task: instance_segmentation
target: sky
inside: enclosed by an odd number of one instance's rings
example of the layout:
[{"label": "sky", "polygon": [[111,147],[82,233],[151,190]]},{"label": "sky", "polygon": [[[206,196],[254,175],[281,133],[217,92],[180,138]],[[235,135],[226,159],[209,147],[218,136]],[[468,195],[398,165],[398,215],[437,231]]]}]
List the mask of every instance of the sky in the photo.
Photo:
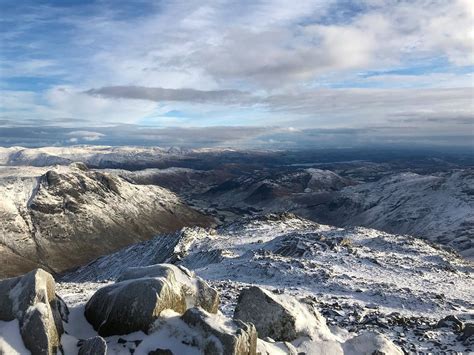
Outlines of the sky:
[{"label": "sky", "polygon": [[349,147],[367,145],[474,147],[474,3],[470,0],[297,0],[188,1],[132,0],[114,1],[96,0],[0,0],[0,146],[35,146],[89,144],[122,145],[265,147],[274,148]]}]

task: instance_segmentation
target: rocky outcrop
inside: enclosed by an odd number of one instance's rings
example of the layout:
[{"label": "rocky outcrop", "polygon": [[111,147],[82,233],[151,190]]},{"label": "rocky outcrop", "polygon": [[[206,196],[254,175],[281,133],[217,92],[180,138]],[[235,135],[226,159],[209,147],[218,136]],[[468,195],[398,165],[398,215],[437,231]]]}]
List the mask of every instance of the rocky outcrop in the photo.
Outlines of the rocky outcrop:
[{"label": "rocky outcrop", "polygon": [[20,277],[13,278],[0,281],[0,320],[5,321],[11,321],[15,319],[19,320],[20,332],[25,346],[33,355],[38,354],[56,354],[61,346],[60,340],[64,330],[61,315],[67,313],[67,308],[60,298],[55,295],[55,283],[53,277],[48,273],[41,269],[36,269]]},{"label": "rocky outcrop", "polygon": [[45,171],[38,170],[25,177],[19,176],[7,181],[0,178],[0,195],[3,203],[0,203],[0,258],[9,266],[0,269],[0,278],[15,276],[37,267],[41,267],[51,272],[58,273],[89,262],[99,256],[113,252],[123,247],[149,239],[160,233],[174,232],[185,226],[207,226],[213,223],[213,219],[202,214],[184,204],[179,197],[170,191],[157,186],[133,184],[122,178],[101,172],[90,170],[82,163]]},{"label": "rocky outcrop", "polygon": [[81,345],[79,349],[78,355],[105,355],[107,352],[107,344],[105,340],[101,337],[100,336],[96,336],[85,340]]},{"label": "rocky outcrop", "polygon": [[453,315],[448,315],[437,323],[436,327],[439,328],[445,327],[450,328],[457,332],[461,332],[464,328],[464,324],[457,316]]},{"label": "rocky outcrop", "polygon": [[314,308],[309,305],[304,304],[289,296],[278,295],[258,287],[251,287],[241,291],[234,314],[234,319],[238,319],[243,321],[253,323],[257,330],[260,338],[264,338],[269,337],[275,340],[282,341],[291,341],[299,337],[304,336],[313,337],[320,333],[330,334],[324,319]]},{"label": "rocky outcrop", "polygon": [[206,355],[255,355],[257,344],[257,333],[254,325],[240,321],[227,319],[222,316],[211,314],[200,308],[189,308],[180,318],[188,325],[203,335],[203,353]]},{"label": "rocky outcrop", "polygon": [[136,279],[151,278],[164,278],[173,283],[178,283],[182,293],[186,300],[186,307],[197,306],[201,307],[205,310],[212,313],[216,313],[219,305],[219,296],[217,291],[209,286],[203,279],[196,277],[194,273],[182,266],[177,266],[170,264],[157,264],[152,266],[131,268],[127,269],[117,280],[119,282]]},{"label": "rocky outcrop", "polygon": [[184,268],[168,264],[158,264],[141,268],[130,268],[119,278],[118,282],[98,290],[86,304],[85,313],[86,318],[90,322],[100,335],[105,336],[130,333],[139,330],[148,332],[152,324],[160,315],[163,310],[170,309],[181,314],[191,307],[200,306],[210,312],[216,312],[219,301],[218,293],[207,285],[203,280],[194,277],[190,271]]}]

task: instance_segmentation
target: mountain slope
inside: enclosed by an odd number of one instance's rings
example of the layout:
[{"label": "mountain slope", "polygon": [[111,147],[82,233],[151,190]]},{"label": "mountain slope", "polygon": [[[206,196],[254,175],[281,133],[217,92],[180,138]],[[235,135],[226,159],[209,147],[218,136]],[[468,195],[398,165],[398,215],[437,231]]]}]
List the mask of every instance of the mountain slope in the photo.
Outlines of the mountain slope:
[{"label": "mountain slope", "polygon": [[13,276],[29,270],[34,267],[40,266],[55,273],[83,264],[101,255],[111,252],[129,244],[148,239],[157,233],[172,231],[187,225],[206,225],[213,223],[211,219],[186,206],[177,196],[168,190],[156,186],[134,185],[121,178],[87,169],[83,164],[74,164],[68,167],[58,167],[48,170],[38,177],[38,169],[15,169],[3,168],[0,183],[0,194],[2,198],[0,205],[0,254],[5,265],[0,273],[0,277]]},{"label": "mountain slope", "polygon": [[318,224],[288,214],[262,217],[236,222],[218,229],[187,228],[177,233],[152,239],[100,258],[74,272],[64,275],[60,283],[60,294],[70,303],[80,303],[87,299],[88,294],[108,280],[115,280],[126,267],[148,265],[160,262],[170,262],[190,268],[220,290],[223,302],[221,310],[228,315],[232,314],[239,290],[250,284],[304,297],[315,303],[331,324],[356,332],[363,329],[374,329],[387,335],[407,351],[439,351],[443,350],[464,351],[469,348],[469,344],[463,344],[452,330],[436,327],[437,321],[445,316],[454,314],[465,320],[469,320],[474,309],[473,265],[458,256],[419,239],[364,228],[342,229]]},{"label": "mountain slope", "polygon": [[203,193],[191,194],[191,200],[214,208],[217,212],[238,209],[249,214],[288,211],[318,222],[344,227],[361,226],[378,229],[393,233],[415,235],[453,248],[468,258],[474,258],[474,169],[460,169],[445,173],[426,175],[407,172],[391,174],[374,182],[357,182],[342,177],[328,170],[310,169],[302,169],[297,171],[276,173],[264,170],[229,179]]},{"label": "mountain slope", "polygon": [[375,182],[348,187],[333,195],[327,203],[302,210],[295,209],[295,212],[322,222],[344,226],[365,226],[383,230],[394,233],[404,233],[419,236],[435,242],[453,247],[463,255],[469,258],[474,258],[474,171],[466,169],[435,175],[421,175],[413,173],[405,173],[392,175]]}]

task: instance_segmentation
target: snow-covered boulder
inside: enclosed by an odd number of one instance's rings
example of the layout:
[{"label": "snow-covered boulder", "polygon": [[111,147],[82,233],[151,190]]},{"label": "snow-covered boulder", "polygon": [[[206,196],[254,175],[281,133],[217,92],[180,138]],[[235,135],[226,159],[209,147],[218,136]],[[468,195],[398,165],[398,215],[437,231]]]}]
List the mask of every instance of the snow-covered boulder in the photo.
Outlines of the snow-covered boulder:
[{"label": "snow-covered boulder", "polygon": [[186,307],[189,308],[195,306],[199,306],[211,313],[216,313],[219,305],[219,295],[217,291],[209,286],[204,280],[196,276],[193,272],[182,266],[177,266],[170,264],[157,264],[145,267],[135,267],[129,268],[118,278],[118,282],[135,279],[144,278],[158,278],[163,277],[174,282],[176,280],[180,285],[182,294],[184,293],[186,300]]},{"label": "snow-covered boulder", "polygon": [[343,345],[344,350],[344,354],[353,355],[373,354],[386,355],[402,355],[405,353],[391,341],[381,334],[375,332],[371,332],[367,331],[353,338],[346,341]]},{"label": "snow-covered boulder", "polygon": [[87,319],[102,336],[125,334],[140,330],[146,332],[164,309],[171,309],[181,314],[191,307],[200,306],[211,312],[216,312],[219,302],[218,292],[211,288],[201,279],[197,278],[187,269],[168,264],[158,264],[152,266],[137,268],[130,268],[120,277],[117,283],[99,289],[86,304],[85,315]]},{"label": "snow-covered boulder", "polygon": [[196,330],[202,335],[203,343],[203,353],[207,355],[255,355],[257,346],[257,332],[254,325],[237,320],[231,320],[221,315],[209,313],[200,308],[190,308],[180,317],[187,325]]},{"label": "snow-covered boulder", "polygon": [[328,339],[332,339],[333,337],[327,326],[324,318],[320,315],[318,311],[311,306],[300,302],[296,299],[287,295],[278,295],[258,287],[254,286],[241,291],[234,314],[234,319],[238,319],[243,321],[253,323],[257,330],[260,338],[264,338],[269,337],[275,340],[282,341],[292,341],[299,337],[304,336],[311,338]]},{"label": "snow-covered boulder", "polygon": [[[268,338],[266,340],[258,339],[257,350],[261,355],[298,355],[302,354],[309,355],[319,355],[323,354],[328,355],[345,355],[341,342],[334,340],[312,340],[306,337],[302,337],[292,342],[276,342]],[[365,354],[349,354],[352,355],[367,355]]]},{"label": "snow-covered boulder", "polygon": [[87,339],[82,343],[79,349],[78,355],[105,355],[107,352],[107,345],[106,340],[99,336],[95,336]]},{"label": "snow-covered boulder", "polygon": [[55,289],[55,283],[52,275],[41,269],[36,269],[20,277],[7,279],[0,281],[0,320],[5,321],[10,321],[17,319],[19,323],[20,333],[25,346],[33,354],[56,354],[60,346],[60,339],[64,331],[62,322],[61,311],[67,309],[65,305],[60,298],[56,296]]}]

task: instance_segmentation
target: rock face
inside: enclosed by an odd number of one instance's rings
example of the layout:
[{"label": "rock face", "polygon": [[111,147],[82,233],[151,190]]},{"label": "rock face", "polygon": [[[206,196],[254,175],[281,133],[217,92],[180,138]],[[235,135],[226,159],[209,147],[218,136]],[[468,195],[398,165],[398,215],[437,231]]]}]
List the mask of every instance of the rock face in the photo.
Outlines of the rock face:
[{"label": "rock face", "polygon": [[96,336],[85,340],[80,347],[78,354],[79,355],[105,355],[107,351],[107,344],[105,340],[101,337],[100,336]]},{"label": "rock face", "polygon": [[316,310],[311,307],[301,303],[292,297],[279,295],[274,294],[258,287],[251,287],[241,291],[234,314],[234,318],[246,322],[254,323],[260,338],[269,337],[278,341],[291,341],[302,336],[314,337],[319,333],[323,333],[330,334],[324,319]]},{"label": "rock face", "polygon": [[61,348],[60,339],[64,331],[63,327],[61,314],[67,309],[63,302],[55,295],[55,283],[53,277],[48,273],[41,269],[36,269],[23,276],[0,281],[0,320],[5,321],[10,321],[14,319],[18,319],[20,327],[20,333],[26,348],[30,350],[32,354],[55,354]]},{"label": "rock face", "polygon": [[404,353],[401,349],[383,335],[378,333],[372,332],[365,332],[347,341],[343,345],[344,353],[353,354],[363,354],[386,355],[403,355]]},{"label": "rock face", "polygon": [[0,270],[0,278],[15,276],[38,267],[57,273],[85,264],[98,257],[134,243],[147,240],[157,234],[165,232],[173,232],[185,226],[207,226],[212,223],[212,219],[190,208],[181,201],[179,197],[168,190],[157,186],[133,184],[122,178],[105,173],[90,170],[83,164],[73,164],[67,167],[60,167],[50,170],[36,168],[32,171],[18,172],[7,178],[0,177],[0,195],[2,199],[0,206],[0,257],[7,265]]},{"label": "rock face", "polygon": [[159,264],[141,268],[131,268],[120,277],[117,283],[110,285],[98,290],[86,304],[85,315],[87,319],[102,336],[125,334],[140,330],[148,333],[150,327],[164,309],[170,309],[181,314],[191,307],[200,306],[210,312],[217,312],[219,297],[217,291],[211,288],[202,280],[194,277],[187,269],[168,264]]},{"label": "rock face", "polygon": [[[257,333],[254,325],[235,320],[224,320],[223,322],[224,317],[211,314],[200,308],[190,308],[183,314],[181,318],[186,324],[202,333],[205,340],[203,347],[204,355],[255,355],[257,346]],[[219,317],[223,319],[215,319]]]}]

